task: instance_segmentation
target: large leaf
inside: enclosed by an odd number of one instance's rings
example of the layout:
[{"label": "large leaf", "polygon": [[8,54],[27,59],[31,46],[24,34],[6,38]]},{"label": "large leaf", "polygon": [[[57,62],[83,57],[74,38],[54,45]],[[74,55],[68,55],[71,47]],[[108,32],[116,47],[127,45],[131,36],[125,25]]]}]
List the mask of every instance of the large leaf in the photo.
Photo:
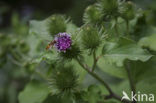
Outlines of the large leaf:
[{"label": "large leaf", "polygon": [[155,64],[156,58],[154,55],[151,59],[146,62],[136,61],[138,62],[131,61],[130,63],[130,67],[133,79],[134,79],[134,83],[135,81],[136,83],[142,80],[147,79],[147,77],[150,78],[156,78],[156,74],[155,76],[156,72],[156,68]]},{"label": "large leaf", "polygon": [[[103,72],[107,73],[112,76],[120,78],[126,78],[127,76],[124,68],[122,67],[118,67],[114,64],[107,61],[109,60],[106,59],[101,57],[98,61],[97,64],[97,65]],[[110,42],[106,42],[108,43],[105,43],[105,45],[102,51],[104,53],[109,52],[107,51],[111,50],[117,46],[117,43]],[[102,47],[100,47],[97,52],[97,55],[101,55],[101,51]]]},{"label": "large leaf", "polygon": [[[125,61],[126,59],[135,61],[139,60],[144,62],[151,58],[153,56],[145,50],[140,47],[133,41],[129,39],[125,38],[120,38],[118,42],[117,41],[117,45],[111,48],[107,48],[106,46],[105,51],[105,52],[104,56],[103,56],[105,60],[112,64],[114,63],[118,66],[123,66],[124,59]],[[109,45],[111,44],[106,44]]]},{"label": "large leaf", "polygon": [[24,90],[25,91],[22,91],[19,95],[18,100],[19,98],[19,103],[41,103],[45,100],[49,93],[49,91],[48,86],[40,83],[34,82],[29,82],[31,83],[27,84]]},{"label": "large leaf", "polygon": [[33,34],[37,36],[35,37],[39,37],[38,38],[43,40],[47,40],[51,41],[52,40],[52,36],[49,34],[47,24],[48,26],[48,19],[42,21],[38,21],[34,20],[30,21],[30,27],[29,34]]},{"label": "large leaf", "polygon": [[150,48],[151,50],[155,50],[156,52],[156,34],[154,34],[143,38],[139,41],[139,45],[142,46]]},{"label": "large leaf", "polygon": [[[149,97],[149,94],[153,94],[155,97],[156,93],[156,83],[153,81],[156,81],[156,78],[148,78],[144,80],[139,82],[139,84],[138,82],[136,86],[137,88],[137,92],[140,92],[140,94],[147,94]],[[146,102],[144,98],[144,101],[138,102],[141,103],[147,103],[147,100]],[[149,103],[150,103],[150,102],[149,101]],[[152,102],[151,101],[151,103],[152,103]]]},{"label": "large leaf", "polygon": [[[140,91],[140,94],[152,94],[156,95],[156,83],[153,81],[156,81],[156,75],[154,75],[156,72],[155,62],[156,58],[154,57],[151,58],[151,59],[146,62],[136,61],[138,62],[134,61],[131,61],[130,69],[132,74],[133,81],[136,82],[133,84],[136,84],[136,93],[138,94]],[[129,81],[127,80],[125,80],[123,81],[117,85],[113,85],[113,89],[114,91],[122,96],[122,91],[125,91],[130,97],[131,90],[129,85]],[[147,103],[147,101],[142,101],[144,102],[138,102],[141,103]],[[116,89],[117,88],[119,89]]]},{"label": "large leaf", "polygon": [[[29,53],[30,57],[34,57],[39,55],[40,54],[42,50],[38,50],[38,48],[43,49],[45,49],[49,41],[52,41],[52,37],[48,31],[47,27],[48,23],[48,19],[47,19],[40,21],[34,20],[30,21],[29,26],[29,35],[26,40],[27,40],[28,45],[30,46],[30,50]],[[45,42],[46,44],[44,44]]]},{"label": "large leaf", "polygon": [[111,75],[112,76],[114,76],[120,78],[126,78],[127,77],[125,69],[122,67],[118,67],[115,65],[109,63],[103,58],[102,58],[98,61],[98,65],[101,70]]},{"label": "large leaf", "polygon": [[67,24],[66,32],[71,34],[75,34],[77,30],[77,26],[70,22]]},{"label": "large leaf", "polygon": [[[156,83],[152,82],[156,80],[156,78],[150,78],[145,80],[144,80],[137,83],[136,86],[136,93],[137,95],[141,94],[139,95],[143,94],[147,94],[149,97],[149,94],[154,94],[155,97],[156,93]],[[117,85],[113,85],[112,90],[113,88],[113,91],[122,97],[123,96],[122,92],[125,91],[131,99],[131,92],[132,92],[129,85],[129,81],[125,80],[127,81],[123,81]],[[144,101],[137,102],[140,103],[153,103],[151,102],[145,101],[145,98]],[[114,102],[117,103],[119,102]],[[119,103],[121,103],[120,101]]]}]

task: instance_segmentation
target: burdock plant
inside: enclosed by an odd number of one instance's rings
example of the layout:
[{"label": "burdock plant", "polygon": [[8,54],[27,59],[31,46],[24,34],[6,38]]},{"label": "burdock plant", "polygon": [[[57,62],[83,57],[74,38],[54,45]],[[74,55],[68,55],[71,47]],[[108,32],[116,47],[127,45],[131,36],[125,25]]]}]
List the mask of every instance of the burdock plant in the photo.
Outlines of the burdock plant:
[{"label": "burdock plant", "polygon": [[[79,28],[68,19],[61,15],[54,15],[42,21],[30,21],[31,28],[30,29],[30,34],[36,37],[36,43],[33,50],[35,51],[36,46],[41,42],[45,45],[40,46],[42,49],[36,53],[36,55],[32,58],[32,62],[38,64],[43,65],[39,70],[37,66],[34,70],[34,76],[36,73],[43,78],[32,80],[37,80],[38,85],[32,86],[32,82],[28,85],[24,91],[19,95],[19,101],[22,103],[30,88],[30,91],[35,89],[39,92],[35,94],[36,90],[32,95],[37,97],[33,101],[28,103],[43,103],[45,101],[62,100],[61,103],[118,103],[122,102],[127,103],[136,103],[136,100],[122,99],[121,95],[122,91],[133,91],[135,94],[137,90],[141,90],[138,84],[140,80],[144,79],[142,74],[138,74],[144,72],[148,78],[149,74],[143,71],[150,68],[147,68],[147,65],[152,66],[155,60],[153,56],[156,49],[152,46],[149,46],[151,42],[149,40],[153,37],[142,39],[143,35],[139,37],[138,41],[135,41],[135,30],[139,21],[141,17],[144,12],[139,9],[131,2],[127,2],[119,0],[98,0],[98,2],[86,8],[84,15],[84,24]],[[48,46],[47,40],[51,41]],[[47,44],[49,49],[45,50]],[[92,80],[92,76],[96,81]],[[55,95],[57,98],[54,99]],[[126,82],[129,81],[129,84]],[[111,82],[116,81],[113,83]]]}]

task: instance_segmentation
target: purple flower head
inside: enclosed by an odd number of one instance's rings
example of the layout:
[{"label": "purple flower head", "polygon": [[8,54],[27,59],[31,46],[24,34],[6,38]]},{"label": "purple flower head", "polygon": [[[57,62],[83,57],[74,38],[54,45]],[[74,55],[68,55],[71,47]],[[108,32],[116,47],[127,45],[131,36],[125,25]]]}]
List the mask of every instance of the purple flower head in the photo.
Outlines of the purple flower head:
[{"label": "purple flower head", "polygon": [[54,39],[56,43],[54,45],[57,49],[58,51],[63,52],[61,51],[65,52],[67,52],[65,51],[71,47],[72,40],[71,42],[71,36],[69,34],[65,33],[58,33],[55,38],[56,39]]}]

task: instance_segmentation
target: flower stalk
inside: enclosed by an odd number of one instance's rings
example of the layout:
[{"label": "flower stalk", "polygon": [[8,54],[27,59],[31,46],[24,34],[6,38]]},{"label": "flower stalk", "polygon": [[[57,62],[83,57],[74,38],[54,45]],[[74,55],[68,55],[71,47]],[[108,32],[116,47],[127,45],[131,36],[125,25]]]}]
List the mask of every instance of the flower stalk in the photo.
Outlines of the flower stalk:
[{"label": "flower stalk", "polygon": [[118,20],[119,19],[115,18],[115,28],[116,36],[118,36],[119,35],[118,30],[118,26],[117,22],[118,24]]},{"label": "flower stalk", "polygon": [[104,85],[107,90],[108,90],[109,94],[108,96],[105,96],[105,99],[109,99],[113,98],[120,101],[124,103],[129,103],[132,101],[126,100],[121,101],[122,98],[113,92],[109,85],[101,78],[95,73],[93,72],[87,64],[83,64],[78,58],[77,61],[82,68],[84,69],[92,76],[97,80]]},{"label": "flower stalk", "polygon": [[[126,70],[129,81],[130,86],[131,88],[131,92],[132,90],[135,95],[136,93],[136,89],[135,84],[132,77],[130,69],[130,64],[131,63],[127,62],[125,64],[125,70]],[[137,103],[134,99],[134,102],[132,103]]]},{"label": "flower stalk", "polygon": [[97,61],[96,55],[96,51],[94,49],[93,54],[93,62],[94,60],[92,68],[92,72],[95,70]]},{"label": "flower stalk", "polygon": [[126,24],[127,32],[127,36],[129,36],[129,22],[130,21],[126,20]]}]

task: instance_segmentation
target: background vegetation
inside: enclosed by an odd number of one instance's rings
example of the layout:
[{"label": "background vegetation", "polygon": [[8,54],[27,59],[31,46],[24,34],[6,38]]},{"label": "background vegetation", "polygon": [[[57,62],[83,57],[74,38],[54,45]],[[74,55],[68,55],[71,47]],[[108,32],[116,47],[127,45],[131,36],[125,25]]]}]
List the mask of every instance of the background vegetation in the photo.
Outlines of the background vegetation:
[{"label": "background vegetation", "polygon": [[[134,86],[129,84],[129,79],[132,79],[133,84],[135,84],[135,91],[141,91],[141,93],[151,93],[156,94],[156,85],[155,83],[156,79],[155,75],[156,71],[155,61],[156,63],[156,26],[156,0],[133,0],[133,7],[127,5],[125,6],[130,8],[122,14],[122,19],[120,16],[117,23],[113,18],[119,15],[114,12],[112,13],[105,12],[105,7],[100,14],[93,5],[98,1],[92,0],[48,0],[44,1],[40,0],[36,1],[28,0],[1,0],[0,3],[0,103],[74,103],[72,102],[81,103],[119,103],[121,102],[113,98],[107,100],[105,96],[110,93],[99,81],[95,79],[86,72],[80,62],[80,66],[75,60],[67,60],[75,57],[77,60],[77,54],[80,58],[82,55],[85,59],[84,61],[91,67],[94,60],[94,52],[96,48],[96,56],[100,55],[101,52],[107,56],[100,58],[96,64],[94,72],[99,76],[107,83],[108,83],[113,92],[121,96],[123,90],[129,93]],[[52,21],[51,31],[56,33],[65,31],[68,33],[73,34],[73,41],[77,41],[77,34],[83,35],[81,40],[74,44],[74,51],[68,55],[57,54],[56,50],[45,51],[45,48],[49,41],[53,40],[53,37],[49,36],[49,32],[46,28],[49,17],[53,17],[57,20]],[[57,83],[63,83],[59,86],[63,86],[68,82],[61,78],[65,78],[72,84],[72,88],[70,88],[70,92],[72,92],[72,96],[61,91],[58,87]],[[128,77],[125,67],[129,67],[130,64],[130,73],[132,78]],[[124,54],[127,56],[114,57],[114,54]],[[93,34],[102,34],[101,40]],[[65,26],[65,30],[60,29],[63,23]],[[63,75],[57,76],[58,72],[64,73]],[[100,8],[107,6],[101,3]],[[59,64],[61,61],[61,66],[55,64]],[[104,28],[100,26],[104,24]],[[96,43],[91,42],[96,40]],[[79,46],[82,47],[79,51]],[[87,28],[91,29],[89,32]],[[63,62],[65,60],[69,63]],[[115,5],[109,5],[110,7]],[[92,34],[88,36],[87,34]]]}]

